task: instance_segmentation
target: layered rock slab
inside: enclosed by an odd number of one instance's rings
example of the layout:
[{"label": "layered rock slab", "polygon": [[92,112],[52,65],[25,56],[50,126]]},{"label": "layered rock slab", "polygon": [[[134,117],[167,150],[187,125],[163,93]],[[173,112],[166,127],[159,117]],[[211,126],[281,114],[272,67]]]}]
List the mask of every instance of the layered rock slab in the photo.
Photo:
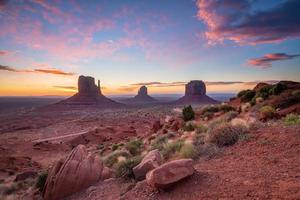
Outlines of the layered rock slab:
[{"label": "layered rock slab", "polygon": [[98,155],[92,155],[88,153],[84,145],[79,145],[71,151],[65,160],[61,160],[55,163],[51,169],[48,175],[43,191],[43,198],[46,200],[58,200],[68,196],[85,188],[100,180],[101,178],[103,167],[102,161]]}]

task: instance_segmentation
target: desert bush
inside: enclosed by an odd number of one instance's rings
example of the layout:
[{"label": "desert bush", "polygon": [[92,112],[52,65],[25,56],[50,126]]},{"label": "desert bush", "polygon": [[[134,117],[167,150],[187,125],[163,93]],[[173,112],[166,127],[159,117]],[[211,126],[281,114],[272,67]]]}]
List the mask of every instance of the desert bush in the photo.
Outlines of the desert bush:
[{"label": "desert bush", "polygon": [[166,143],[168,138],[167,135],[161,135],[155,138],[155,139],[151,141],[151,147],[150,149],[152,150],[157,149],[161,151],[164,147],[165,143]]},{"label": "desert bush", "polygon": [[216,155],[221,151],[220,148],[219,149],[217,145],[211,143],[207,143],[207,144],[200,145],[196,147],[197,155],[197,156],[206,157],[210,158]]},{"label": "desert bush", "polygon": [[184,141],[179,139],[179,140],[176,141],[171,143],[167,143],[161,151],[161,155],[162,154],[164,158],[168,159],[171,155],[177,152],[179,152],[184,143]]},{"label": "desert bush", "polygon": [[117,177],[127,179],[134,178],[133,168],[139,164],[141,162],[142,158],[141,156],[136,156],[126,160],[119,163],[118,164],[116,168],[116,175]]},{"label": "desert bush", "polygon": [[239,98],[245,95],[249,90],[243,90],[241,91],[237,94],[237,98],[238,96]]},{"label": "desert bush", "polygon": [[134,139],[130,141],[125,145],[125,147],[131,154],[135,156],[135,155],[139,154],[143,143],[141,139]]},{"label": "desert bush", "polygon": [[190,158],[195,159],[197,154],[195,148],[193,144],[184,144],[181,148],[179,153],[181,158]]},{"label": "desert bush", "polygon": [[262,106],[264,107],[260,108],[260,113],[262,118],[265,119],[270,119],[274,117],[276,113],[275,109],[271,106]]},{"label": "desert bush", "polygon": [[189,121],[194,119],[195,118],[195,114],[191,105],[188,106],[183,108],[182,113],[184,121]]},{"label": "desert bush", "polygon": [[235,108],[227,104],[223,104],[219,106],[219,110],[225,112],[234,111],[235,109]]},{"label": "desert bush", "polygon": [[283,91],[287,89],[287,86],[281,83],[276,83],[278,84],[273,85],[271,89],[269,90],[269,94],[272,95],[278,95],[283,92]]},{"label": "desert bush", "polygon": [[293,92],[292,90],[292,95],[296,96],[300,96],[300,90],[294,90]]},{"label": "desert bush", "polygon": [[202,124],[198,124],[195,128],[196,129],[196,133],[198,134],[201,133],[205,133],[207,130],[208,129],[206,125]]},{"label": "desert bush", "polygon": [[112,150],[113,151],[114,151],[118,149],[119,147],[119,145],[117,144],[112,144],[112,148],[111,146]]},{"label": "desert bush", "polygon": [[271,91],[272,87],[271,85],[267,85],[267,86],[262,87],[258,92],[256,95],[256,99],[258,97],[264,98],[262,99],[266,99],[268,98],[270,94],[270,89]]},{"label": "desert bush", "polygon": [[41,172],[38,177],[37,180],[36,184],[35,185],[36,189],[37,187],[39,191],[42,192],[46,182],[48,176],[48,172]]},{"label": "desert bush", "polygon": [[237,117],[239,114],[237,111],[230,111],[226,113],[223,117],[224,121],[227,121],[228,122]]},{"label": "desert bush", "polygon": [[194,131],[195,128],[194,127],[192,123],[185,123],[185,124],[182,128],[183,131],[190,131],[188,132],[193,131]]},{"label": "desert bush", "polygon": [[284,124],[288,126],[299,125],[300,125],[300,117],[292,113],[290,114],[289,114],[282,119]]},{"label": "desert bush", "polygon": [[225,124],[220,124],[220,125],[210,130],[209,135],[209,142],[210,142],[217,145],[218,147],[229,146],[235,144],[238,140],[240,136],[241,135],[246,133],[247,132],[247,128],[245,126],[239,125],[234,126],[228,123],[223,123]]},{"label": "desert bush", "polygon": [[111,167],[117,163],[118,161],[118,157],[122,156],[126,158],[129,158],[130,156],[130,154],[126,151],[115,151],[105,157],[104,160],[104,164],[109,167]]},{"label": "desert bush", "polygon": [[248,102],[252,100],[252,99],[256,94],[256,92],[252,90],[246,90],[246,91],[242,97],[241,95],[241,101],[244,102]]}]

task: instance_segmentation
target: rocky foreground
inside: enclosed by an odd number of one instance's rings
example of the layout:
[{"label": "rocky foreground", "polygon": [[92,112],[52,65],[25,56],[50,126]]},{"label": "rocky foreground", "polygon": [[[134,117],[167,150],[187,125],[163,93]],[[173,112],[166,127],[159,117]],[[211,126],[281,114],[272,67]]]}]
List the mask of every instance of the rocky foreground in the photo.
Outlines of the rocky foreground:
[{"label": "rocky foreground", "polygon": [[[1,193],[3,199],[43,199],[47,200],[62,199],[74,200],[93,199],[223,199],[299,199],[300,184],[299,180],[300,168],[300,118],[299,83],[289,82],[281,82],[275,85],[260,84],[252,90],[242,91],[228,103],[201,107],[157,107],[138,109],[126,109],[118,110],[65,112],[59,115],[56,111],[50,112],[25,113],[21,115],[2,118],[0,141],[1,155],[0,159]],[[11,122],[20,122],[12,127]],[[48,116],[45,120],[40,116]],[[23,126],[24,121],[29,127]]]}]

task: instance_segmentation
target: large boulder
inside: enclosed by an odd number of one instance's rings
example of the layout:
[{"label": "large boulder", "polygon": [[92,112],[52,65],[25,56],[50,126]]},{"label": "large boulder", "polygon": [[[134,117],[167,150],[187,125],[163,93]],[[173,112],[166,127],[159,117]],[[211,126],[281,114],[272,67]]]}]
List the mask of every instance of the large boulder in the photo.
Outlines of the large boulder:
[{"label": "large boulder", "polygon": [[195,80],[191,81],[187,84],[185,86],[185,94],[186,96],[193,95],[205,95],[206,93],[206,87],[203,81],[201,80]]},{"label": "large boulder", "polygon": [[143,159],[140,164],[133,168],[134,175],[136,180],[141,180],[145,179],[146,173],[153,169],[154,169],[160,165],[161,165],[163,159],[159,151],[160,150],[155,149],[155,150],[150,151]]},{"label": "large boulder", "polygon": [[171,161],[160,166],[147,173],[146,178],[147,183],[152,187],[164,189],[185,178],[192,175],[194,173],[193,160],[191,159],[179,159],[181,160],[177,160]]},{"label": "large boulder", "polygon": [[49,172],[45,185],[43,192],[43,196],[45,200],[58,200],[70,195],[83,189],[86,188],[101,179],[101,174],[103,169],[103,165],[98,155],[92,155],[88,153],[84,145],[79,145],[71,151],[65,160],[61,160],[55,163]]}]

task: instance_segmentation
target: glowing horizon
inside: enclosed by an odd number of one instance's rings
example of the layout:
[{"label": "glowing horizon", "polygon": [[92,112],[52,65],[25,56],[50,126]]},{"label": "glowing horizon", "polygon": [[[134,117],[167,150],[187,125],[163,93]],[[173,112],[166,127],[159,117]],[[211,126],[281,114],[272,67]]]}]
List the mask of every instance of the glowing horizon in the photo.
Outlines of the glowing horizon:
[{"label": "glowing horizon", "polygon": [[89,3],[75,0],[65,2],[61,1],[33,0],[28,2],[17,0],[0,1],[0,24],[2,28],[0,35],[0,96],[42,96],[46,95],[69,96],[76,92],[77,82],[77,77],[82,74],[91,76],[101,80],[103,94],[110,95],[136,94],[140,83],[147,83],[150,94],[184,94],[184,83],[193,80],[202,80],[208,83],[207,88],[208,93],[233,93],[245,89],[253,88],[256,82],[271,82],[283,80],[300,81],[300,29],[299,2],[282,0],[278,1],[272,0],[263,2],[243,0],[230,3],[215,1],[194,0],[169,2],[155,0],[151,3],[144,1],[97,1]]}]

